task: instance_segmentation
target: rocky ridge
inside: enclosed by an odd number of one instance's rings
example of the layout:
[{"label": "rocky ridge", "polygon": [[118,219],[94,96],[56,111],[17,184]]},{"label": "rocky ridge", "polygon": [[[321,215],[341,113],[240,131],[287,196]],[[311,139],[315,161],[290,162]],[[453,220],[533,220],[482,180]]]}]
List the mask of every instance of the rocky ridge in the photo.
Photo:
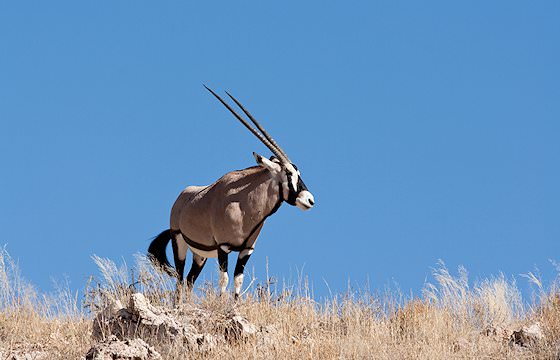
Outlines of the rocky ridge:
[{"label": "rocky ridge", "polygon": [[[273,343],[267,338],[271,335],[271,327],[260,329],[234,310],[222,314],[218,325],[210,313],[193,305],[185,305],[181,308],[170,309],[150,304],[144,295],[140,293],[133,293],[126,307],[117,302],[113,302],[97,315],[93,321],[93,330],[92,337],[97,343],[87,352],[86,360],[125,359],[133,359],[144,360],[160,359],[161,355],[154,349],[154,344],[168,343],[181,346],[187,351],[195,353],[202,353],[210,351],[218,345],[238,341],[244,341],[250,338],[257,338],[259,344],[269,344]],[[212,333],[207,332],[209,322],[212,322],[212,328],[220,331]]]}]

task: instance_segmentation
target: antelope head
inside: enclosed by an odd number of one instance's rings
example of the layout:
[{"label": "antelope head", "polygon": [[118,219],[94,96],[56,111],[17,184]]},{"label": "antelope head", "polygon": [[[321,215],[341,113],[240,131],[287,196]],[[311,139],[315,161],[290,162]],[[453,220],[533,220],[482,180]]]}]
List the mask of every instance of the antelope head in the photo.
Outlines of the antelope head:
[{"label": "antelope head", "polygon": [[254,128],[217,94],[212,90],[205,86],[205,88],[213,94],[240,122],[268,148],[275,155],[268,159],[258,154],[253,153],[258,165],[268,169],[274,178],[278,179],[282,186],[282,197],[284,201],[303,210],[308,210],[312,208],[315,203],[313,195],[307,188],[301,177],[301,174],[296,165],[291,162],[286,154],[276,142],[260,124],[244,107],[241,103],[228,92],[225,92],[247,116],[257,129]]}]

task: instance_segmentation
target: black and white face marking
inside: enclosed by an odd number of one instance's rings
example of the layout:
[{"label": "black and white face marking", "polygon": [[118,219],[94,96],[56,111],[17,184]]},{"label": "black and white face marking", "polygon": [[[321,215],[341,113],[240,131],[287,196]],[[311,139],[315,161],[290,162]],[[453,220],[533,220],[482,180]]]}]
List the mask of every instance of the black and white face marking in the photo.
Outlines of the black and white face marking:
[{"label": "black and white face marking", "polygon": [[303,210],[308,210],[314,206],[314,197],[308,190],[301,178],[300,172],[294,164],[290,163],[283,163],[275,157],[267,159],[255,153],[253,153],[259,165],[267,168],[279,181],[282,187],[282,197],[284,201]]},{"label": "black and white face marking", "polygon": [[314,197],[308,190],[305,184],[301,178],[300,172],[294,164],[287,164],[283,168],[286,179],[284,189],[286,202],[303,210],[308,210],[314,206]]}]

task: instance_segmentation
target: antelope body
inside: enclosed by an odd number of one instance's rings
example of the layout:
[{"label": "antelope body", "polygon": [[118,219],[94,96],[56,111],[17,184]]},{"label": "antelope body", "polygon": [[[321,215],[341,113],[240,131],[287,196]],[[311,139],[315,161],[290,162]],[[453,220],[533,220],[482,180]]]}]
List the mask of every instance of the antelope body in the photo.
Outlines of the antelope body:
[{"label": "antelope body", "polygon": [[187,285],[191,289],[209,257],[218,257],[220,272],[219,286],[221,293],[225,292],[228,282],[228,254],[232,251],[239,252],[234,274],[234,292],[236,299],[241,291],[244,267],[253,251],[260,232],[265,221],[270,215],[274,214],[284,201],[303,210],[307,210],[314,206],[314,198],[301,179],[300,173],[284,152],[247,110],[231,94],[227,94],[249,118],[259,131],[255,129],[219,96],[211,90],[207,88],[231,113],[276,155],[268,159],[253,152],[257,165],[241,170],[229,172],[209,186],[190,186],[183,190],[172,207],[170,222],[170,229],[164,231],[155,238],[150,245],[148,251],[154,261],[168,270],[172,268],[164,251],[168,243],[172,239],[175,268],[179,283],[183,283],[186,254],[189,248],[193,253],[193,262],[187,277]]}]

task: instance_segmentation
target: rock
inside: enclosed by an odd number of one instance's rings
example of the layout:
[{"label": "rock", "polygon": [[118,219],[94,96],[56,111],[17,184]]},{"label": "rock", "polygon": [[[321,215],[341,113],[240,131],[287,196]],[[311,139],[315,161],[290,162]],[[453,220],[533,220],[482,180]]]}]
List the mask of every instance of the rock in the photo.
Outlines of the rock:
[{"label": "rock", "polygon": [[199,332],[191,323],[192,317],[200,315],[201,309],[193,312],[180,313],[178,309],[167,309],[151,305],[142,293],[136,293],[131,295],[128,306],[119,308],[119,304],[111,304],[94,318],[92,337],[96,340],[103,341],[113,335],[120,340],[140,338],[148,342],[156,341],[159,343],[174,342],[178,341],[190,348],[200,351],[209,351],[217,345],[218,339],[212,335]]},{"label": "rock", "polygon": [[545,337],[541,327],[540,323],[536,323],[530,326],[526,326],[522,327],[519,331],[513,331],[509,341],[510,345],[518,345],[524,347],[530,347],[544,340]]},{"label": "rock", "polygon": [[117,310],[119,304],[111,304],[94,318],[93,329],[93,338],[96,340],[103,340],[110,335],[115,335],[120,339],[129,339],[138,337],[147,339],[154,338],[161,340],[168,339],[172,340],[186,333],[196,332],[188,323],[182,324],[173,316],[161,309],[151,305],[144,296],[143,294],[136,293],[131,296],[128,306]]},{"label": "rock", "polygon": [[222,312],[214,313],[192,305],[180,308],[167,308],[153,305],[140,293],[131,294],[130,300],[125,308],[118,303],[111,304],[95,317],[93,327],[93,338],[98,341],[106,342],[112,339],[122,341],[141,339],[148,344],[158,344],[158,346],[183,346],[199,353],[208,352],[227,341],[246,341],[251,338],[260,346],[269,348],[274,346],[278,331],[277,326],[265,326],[259,328],[237,313],[235,309]]},{"label": "rock", "polygon": [[106,341],[98,343],[91,348],[86,355],[86,360],[156,360],[161,359],[161,355],[141,339],[123,340],[119,340],[115,335],[109,337]]},{"label": "rock", "polygon": [[184,333],[184,330],[192,332],[192,328],[184,329],[186,328],[185,324],[180,324],[175,317],[166,314],[163,310],[153,306],[147,301],[143,294],[139,293],[136,293],[131,296],[128,308],[127,307],[128,313],[132,315],[132,320],[136,326],[135,327],[134,331],[146,332],[151,335],[155,335],[158,339],[174,339]]},{"label": "rock", "polygon": [[257,332],[257,327],[253,324],[243,317],[239,315],[234,315],[230,320],[228,325],[229,325],[226,329],[226,338],[229,340],[234,340],[245,339],[256,334]]}]

